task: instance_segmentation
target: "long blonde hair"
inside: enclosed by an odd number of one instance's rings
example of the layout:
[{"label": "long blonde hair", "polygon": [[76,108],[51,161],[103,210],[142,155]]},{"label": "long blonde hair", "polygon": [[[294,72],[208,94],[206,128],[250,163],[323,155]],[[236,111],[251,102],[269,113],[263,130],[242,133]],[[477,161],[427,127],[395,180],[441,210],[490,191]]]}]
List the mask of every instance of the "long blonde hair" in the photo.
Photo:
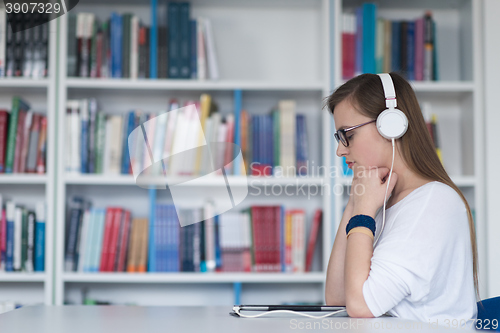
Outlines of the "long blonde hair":
[{"label": "long blonde hair", "polygon": [[[432,139],[428,130],[415,94],[409,83],[397,73],[392,72],[391,74],[397,97],[397,107],[407,116],[409,125],[407,131],[404,136],[397,140],[400,144],[400,154],[406,164],[413,172],[426,179],[443,183],[454,189],[460,196],[466,207],[468,217],[473,264],[473,277],[477,300],[480,300],[478,284],[478,257],[475,227],[470,207],[464,195],[451,179],[445,170],[436,152]],[[386,109],[383,87],[379,76],[374,74],[362,74],[346,82],[327,98],[326,105],[331,113],[333,114],[336,105],[345,100],[350,100],[360,113],[372,119],[376,119],[381,112]]]}]

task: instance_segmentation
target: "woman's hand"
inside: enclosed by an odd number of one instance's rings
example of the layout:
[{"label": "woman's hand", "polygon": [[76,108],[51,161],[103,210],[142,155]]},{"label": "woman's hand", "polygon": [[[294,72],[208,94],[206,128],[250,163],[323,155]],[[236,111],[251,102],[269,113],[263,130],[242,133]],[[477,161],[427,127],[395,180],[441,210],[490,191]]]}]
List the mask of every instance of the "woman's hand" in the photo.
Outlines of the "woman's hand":
[{"label": "woman's hand", "polygon": [[[360,214],[367,215],[375,217],[376,212],[383,204],[387,185],[386,181],[389,176],[389,169],[385,167],[379,168],[374,167],[374,168],[367,169],[363,167],[357,167],[355,166],[351,192],[351,196],[349,201],[352,201],[353,209],[353,216]],[[398,178],[397,174],[393,172],[391,178],[388,191],[388,196],[392,191],[396,183]]]}]

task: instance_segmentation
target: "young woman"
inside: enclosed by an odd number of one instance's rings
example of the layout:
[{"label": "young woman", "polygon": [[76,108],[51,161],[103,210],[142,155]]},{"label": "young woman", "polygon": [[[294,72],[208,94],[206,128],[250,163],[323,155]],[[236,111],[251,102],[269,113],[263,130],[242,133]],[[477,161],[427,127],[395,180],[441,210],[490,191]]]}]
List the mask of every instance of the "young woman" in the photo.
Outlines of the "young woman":
[{"label": "young woman", "polygon": [[[380,113],[388,108],[380,75],[364,74],[349,80],[328,97],[326,106],[333,115],[337,132],[334,137],[339,141],[337,155],[345,158],[354,175],[350,197],[337,232],[330,258],[327,273],[325,298],[328,305],[345,305],[350,317],[377,317],[384,314],[407,319],[443,324],[454,319],[466,321],[477,318],[478,283],[477,278],[477,253],[474,224],[469,206],[464,196],[447,174],[437,155],[414,92],[408,82],[397,73],[390,73],[395,89],[397,106],[406,116],[408,124],[406,134],[395,140],[394,161],[392,141],[381,136],[375,122]],[[389,180],[388,192],[390,196],[386,204],[385,221],[382,231],[382,213],[387,184]],[[393,173],[389,179],[389,172],[393,162]],[[346,229],[351,232],[346,238]]]}]

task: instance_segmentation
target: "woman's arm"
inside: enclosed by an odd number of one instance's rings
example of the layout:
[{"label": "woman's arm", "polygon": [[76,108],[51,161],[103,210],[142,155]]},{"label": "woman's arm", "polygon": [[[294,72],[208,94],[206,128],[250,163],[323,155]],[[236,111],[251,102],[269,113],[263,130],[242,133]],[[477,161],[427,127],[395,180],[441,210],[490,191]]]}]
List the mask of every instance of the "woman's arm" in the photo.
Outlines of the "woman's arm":
[{"label": "woman's arm", "polygon": [[344,271],[347,241],[345,232],[347,223],[352,216],[353,206],[350,199],[345,210],[337,232],[328,264],[325,291],[325,300],[327,305],[345,306],[346,304],[344,280]]}]

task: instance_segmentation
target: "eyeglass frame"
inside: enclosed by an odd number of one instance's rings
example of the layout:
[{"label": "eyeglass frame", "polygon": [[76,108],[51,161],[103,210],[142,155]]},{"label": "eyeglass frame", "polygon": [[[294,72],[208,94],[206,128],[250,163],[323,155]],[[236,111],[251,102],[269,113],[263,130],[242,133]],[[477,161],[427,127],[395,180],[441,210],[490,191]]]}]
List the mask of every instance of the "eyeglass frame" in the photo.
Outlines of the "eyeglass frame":
[{"label": "eyeglass frame", "polygon": [[[345,133],[358,128],[371,123],[376,122],[376,119],[368,122],[357,125],[344,129],[340,129],[334,133],[334,138],[336,139],[337,143],[341,142],[345,147],[348,147],[349,145],[349,141]],[[346,139],[345,140],[345,144],[344,142],[339,134],[340,133],[342,133],[342,138]]]}]

